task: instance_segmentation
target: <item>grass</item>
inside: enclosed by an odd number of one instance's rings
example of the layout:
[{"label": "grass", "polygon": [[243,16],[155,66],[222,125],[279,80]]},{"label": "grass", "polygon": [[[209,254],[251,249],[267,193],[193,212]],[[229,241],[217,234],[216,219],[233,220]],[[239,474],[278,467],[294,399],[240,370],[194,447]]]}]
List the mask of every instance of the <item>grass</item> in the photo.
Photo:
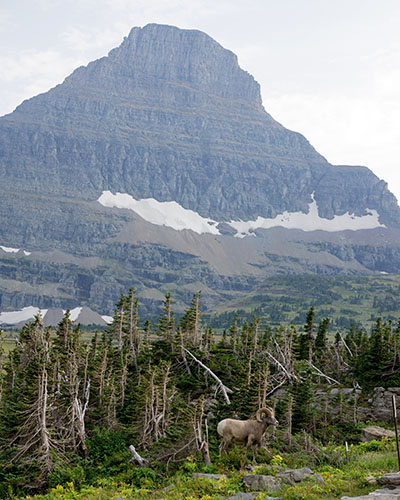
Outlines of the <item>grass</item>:
[{"label": "grass", "polygon": [[[279,493],[263,493],[257,498],[261,500],[267,496],[278,496],[284,500],[332,500],[341,498],[343,495],[356,496],[369,493],[379,487],[368,482],[367,477],[372,476],[379,478],[383,473],[397,471],[397,457],[393,440],[385,440],[381,442],[373,441],[350,446],[348,458],[342,446],[335,447],[331,445],[320,450],[319,457],[298,453],[283,453],[272,457],[269,465],[261,464],[255,468],[254,473],[261,474],[276,475],[281,469],[309,466],[315,473],[319,473],[324,480],[323,484],[312,478],[293,485],[284,485]],[[246,462],[243,449],[235,447],[225,459],[207,467],[193,458],[187,459],[177,472],[167,478],[154,480],[146,475],[140,486],[117,481],[111,478],[101,479],[93,486],[84,486],[79,490],[75,489],[74,484],[70,482],[55,487],[48,494],[24,497],[27,500],[105,500],[121,497],[125,500],[153,500],[159,498],[167,500],[218,500],[235,494],[240,491],[244,491],[242,483],[242,476],[249,471],[244,467]],[[229,479],[212,480],[201,478],[192,479],[192,473],[198,471],[225,473]],[[238,467],[233,467],[238,461],[242,464]]]}]

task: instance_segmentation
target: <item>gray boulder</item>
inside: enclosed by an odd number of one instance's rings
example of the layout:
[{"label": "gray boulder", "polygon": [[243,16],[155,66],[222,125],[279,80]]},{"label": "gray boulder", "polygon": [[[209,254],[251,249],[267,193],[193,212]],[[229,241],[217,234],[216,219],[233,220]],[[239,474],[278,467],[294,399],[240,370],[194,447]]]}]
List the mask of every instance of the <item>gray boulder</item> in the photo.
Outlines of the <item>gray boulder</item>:
[{"label": "gray boulder", "polygon": [[394,489],[380,489],[365,495],[355,497],[351,497],[345,496],[341,497],[341,500],[400,500],[400,490],[398,489],[392,490]]},{"label": "gray boulder", "polygon": [[193,479],[198,478],[204,478],[206,479],[218,481],[218,480],[223,479],[227,480],[229,478],[224,474],[217,474],[197,473],[193,473],[192,476]]},{"label": "gray boulder", "polygon": [[379,421],[391,422],[393,417],[392,412],[392,396],[396,395],[398,399],[400,395],[400,387],[394,387],[388,388],[376,387],[374,391],[372,396],[368,402],[370,403],[370,418],[374,420]]},{"label": "gray boulder", "polygon": [[361,441],[366,442],[373,440],[380,440],[384,438],[388,437],[390,438],[395,437],[395,435],[394,431],[388,430],[384,428],[377,426],[372,425],[364,428],[361,433]]},{"label": "gray boulder", "polygon": [[[229,497],[225,497],[225,500],[250,500],[258,498],[259,492],[251,492],[243,493],[245,492],[240,492],[235,495]],[[280,497],[271,497],[267,496],[266,498],[264,495],[263,500],[280,500]]]},{"label": "gray boulder", "polygon": [[[384,475],[379,479],[379,483],[386,486],[394,486],[392,487],[400,486],[400,472],[397,472],[393,473],[388,473]],[[399,493],[400,495],[400,490]]]},{"label": "gray boulder", "polygon": [[243,482],[247,488],[253,491],[262,491],[279,492],[281,488],[281,481],[273,476],[268,475],[248,474],[243,477]]},{"label": "gray boulder", "polygon": [[392,494],[380,494],[379,491],[371,493],[368,495],[364,495],[356,497],[352,497],[344,496],[339,500],[400,500],[400,495]]},{"label": "gray boulder", "polygon": [[283,483],[291,485],[295,483],[300,482],[307,478],[312,478],[321,483],[325,483],[321,475],[313,473],[311,469],[304,467],[305,468],[293,469],[288,469],[277,474],[278,477],[281,478]]}]

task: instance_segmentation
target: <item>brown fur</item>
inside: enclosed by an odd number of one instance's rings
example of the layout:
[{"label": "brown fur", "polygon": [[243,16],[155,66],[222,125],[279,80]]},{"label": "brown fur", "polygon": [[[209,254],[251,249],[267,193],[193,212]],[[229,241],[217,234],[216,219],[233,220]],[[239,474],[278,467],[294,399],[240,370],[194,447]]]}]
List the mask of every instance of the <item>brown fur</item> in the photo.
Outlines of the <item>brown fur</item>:
[{"label": "brown fur", "polygon": [[217,429],[218,434],[223,438],[220,445],[220,456],[224,450],[226,452],[229,446],[232,441],[242,443],[246,445],[246,455],[251,447],[253,447],[253,459],[255,460],[257,450],[261,443],[262,438],[266,430],[269,425],[279,425],[275,418],[273,409],[269,408],[262,408],[257,411],[256,420],[252,419],[248,420],[225,419],[219,422]]}]

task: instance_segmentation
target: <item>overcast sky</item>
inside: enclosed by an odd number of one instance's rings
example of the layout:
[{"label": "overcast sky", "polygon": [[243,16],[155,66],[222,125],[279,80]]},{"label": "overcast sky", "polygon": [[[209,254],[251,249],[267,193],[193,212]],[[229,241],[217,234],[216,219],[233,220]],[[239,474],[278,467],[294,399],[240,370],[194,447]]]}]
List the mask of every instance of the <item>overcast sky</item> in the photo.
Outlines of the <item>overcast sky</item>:
[{"label": "overcast sky", "polygon": [[200,29],[237,54],[241,67],[251,73],[261,85],[264,106],[271,115],[286,127],[303,133],[314,147],[333,164],[366,165],[389,183],[389,188],[400,200],[400,0],[0,0],[0,115],[11,112],[22,100],[45,91],[60,82],[78,66],[100,57],[119,44],[133,26],[143,26],[152,22],[170,24],[183,28]]}]

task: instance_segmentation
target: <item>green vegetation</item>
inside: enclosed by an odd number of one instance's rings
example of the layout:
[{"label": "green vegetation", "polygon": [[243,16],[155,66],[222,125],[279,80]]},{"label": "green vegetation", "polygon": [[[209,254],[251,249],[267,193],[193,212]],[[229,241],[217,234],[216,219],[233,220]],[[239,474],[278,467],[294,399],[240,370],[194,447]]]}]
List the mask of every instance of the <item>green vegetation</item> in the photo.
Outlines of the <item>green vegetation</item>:
[{"label": "green vegetation", "polygon": [[242,320],[250,321],[253,315],[264,318],[270,325],[291,324],[298,326],[303,325],[305,316],[310,307],[314,306],[317,322],[328,315],[334,327],[348,329],[353,324],[361,323],[367,329],[371,328],[378,317],[383,315],[388,319],[396,320],[400,315],[400,275],[334,276],[327,277],[307,274],[271,276],[264,284],[257,287],[255,291],[226,304],[221,305],[214,311],[203,316],[214,329],[223,329],[231,322],[236,311]]},{"label": "green vegetation", "polygon": [[[167,500],[217,500],[243,490],[242,477],[247,472],[243,469],[237,470],[234,466],[239,456],[242,463],[246,462],[243,451],[237,448],[218,466],[206,467],[198,462],[192,457],[188,457],[174,474],[168,478],[156,479],[154,472],[148,469],[132,469],[137,472],[124,481],[113,478],[99,480],[95,486],[84,486],[77,488],[73,482],[68,482],[63,485],[59,484],[51,489],[48,494],[25,497],[27,499],[43,500],[74,499],[91,500],[116,498],[121,495],[125,500],[150,500],[156,498],[163,498]],[[366,482],[368,477],[381,475],[386,472],[396,470],[397,460],[394,441],[385,440],[381,442],[375,441],[349,446],[349,459],[345,459],[345,448],[330,446],[318,450],[319,454],[309,455],[302,453],[285,453],[273,456],[269,465],[257,465],[252,473],[276,476],[280,469],[287,466],[295,468],[310,462],[314,465],[312,469],[322,477],[324,484],[310,478],[297,484],[283,486],[279,496],[284,500],[330,500],[346,495],[366,494],[377,487]],[[216,482],[205,478],[192,478],[192,472],[209,472],[225,474],[227,475]],[[277,495],[271,492],[259,495],[260,500],[266,496]]]},{"label": "green vegetation", "polygon": [[[217,337],[201,318],[201,292],[194,294],[190,306],[178,322],[175,316],[171,295],[166,296],[162,313],[157,322],[140,321],[136,292],[132,288],[127,295],[122,295],[115,308],[113,324],[103,332],[86,337],[70,321],[68,312],[55,330],[44,327],[40,317],[23,327],[14,348],[0,354],[0,498],[16,498],[36,494],[38,498],[125,498],[212,499],[231,495],[243,488],[241,478],[250,462],[243,447],[234,445],[221,459],[218,455],[217,423],[225,417],[250,418],[260,406],[273,406],[280,424],[269,441],[269,450],[260,449],[257,458],[260,469],[274,475],[283,467],[310,467],[324,477],[324,484],[309,480],[283,489],[280,495],[285,499],[337,498],[346,493],[369,491],[365,476],[394,470],[394,448],[391,442],[359,444],[360,425],[357,408],[373,386],[400,386],[399,326],[390,320],[376,319],[371,335],[359,324],[335,337],[329,329],[332,322],[329,317],[319,319],[312,305],[303,317],[302,327],[265,324],[255,315],[248,321],[235,313],[231,324],[225,325],[224,334]],[[364,392],[354,391],[349,399],[329,400],[316,394],[333,385],[353,387],[357,382]],[[131,456],[127,447],[132,444],[149,462],[151,467],[138,468],[129,463]],[[225,473],[230,479],[216,482],[190,476],[195,471]],[[352,444],[348,457],[342,446],[345,440]]]}]

